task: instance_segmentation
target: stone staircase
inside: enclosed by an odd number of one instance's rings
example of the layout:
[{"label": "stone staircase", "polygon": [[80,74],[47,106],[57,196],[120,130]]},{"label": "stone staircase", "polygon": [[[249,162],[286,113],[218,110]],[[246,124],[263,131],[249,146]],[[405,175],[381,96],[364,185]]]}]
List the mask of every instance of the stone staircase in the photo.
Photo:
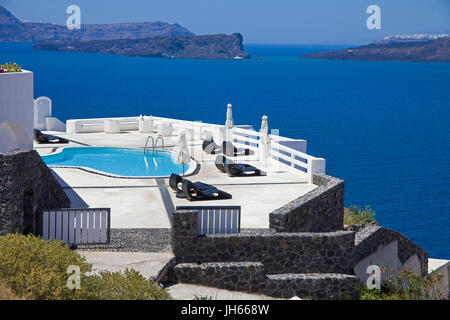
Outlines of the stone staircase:
[{"label": "stone staircase", "polygon": [[348,296],[356,296],[359,286],[359,277],[353,275],[353,251],[356,233],[349,231],[283,233],[268,229],[262,230],[242,230],[237,234],[197,235],[197,211],[178,211],[173,214],[172,247],[177,262],[169,276],[170,282],[178,282],[208,286],[235,291],[264,294],[272,297],[289,298],[296,296],[314,299],[342,299]]},{"label": "stone staircase", "polygon": [[303,297],[307,297],[313,299],[343,299],[348,296],[353,297],[357,294],[360,283],[359,277],[353,275],[334,273],[304,273],[300,274],[285,274],[267,275],[264,291],[265,295],[283,298],[290,298],[294,296]]},{"label": "stone staircase", "polygon": [[316,299],[340,299],[356,295],[361,284],[359,277],[354,275],[356,271],[365,280],[367,266],[374,263],[371,257],[391,244],[398,245],[397,253],[388,251],[383,261],[389,265],[400,265],[404,268],[410,268],[413,264],[418,273],[424,275],[428,274],[428,253],[398,232],[377,226],[370,226],[356,233],[352,231],[343,231],[344,199],[344,181],[322,174],[314,174],[313,181],[317,188],[270,213],[269,224],[270,229],[244,230],[237,234],[197,235],[198,212],[194,210],[176,211],[172,216],[172,249],[175,256],[174,267],[168,272],[169,280],[252,293],[261,293],[269,296],[287,298],[295,296]]},{"label": "stone staircase", "polygon": [[307,297],[313,299],[341,299],[347,296],[354,296],[359,285],[359,277],[351,275],[335,273],[306,273],[266,274],[263,263],[257,262],[210,262],[198,264],[186,263],[177,264],[173,270],[176,280],[183,283],[204,285],[234,291],[239,291],[251,293],[258,293],[281,298],[290,298],[296,296],[304,298]]}]

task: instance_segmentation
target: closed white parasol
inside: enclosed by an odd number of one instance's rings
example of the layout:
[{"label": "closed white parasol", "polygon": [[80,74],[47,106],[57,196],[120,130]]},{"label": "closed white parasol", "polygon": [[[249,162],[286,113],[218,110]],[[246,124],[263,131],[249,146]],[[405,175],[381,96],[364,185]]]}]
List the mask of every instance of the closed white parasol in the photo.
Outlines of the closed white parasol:
[{"label": "closed white parasol", "polygon": [[227,107],[226,121],[225,126],[228,129],[232,129],[234,125],[232,111],[232,104],[228,104]]},{"label": "closed white parasol", "polygon": [[179,164],[182,164],[183,168],[183,177],[184,175],[184,167],[185,165],[190,163],[191,159],[191,158],[187,145],[186,132],[182,130],[179,134],[178,141],[175,152],[175,162]]},{"label": "closed white parasol", "polygon": [[271,143],[269,134],[268,119],[268,118],[265,114],[262,118],[261,129],[260,128],[261,137],[258,150],[259,152],[259,157],[264,163],[266,167],[268,162],[270,158],[271,150]]},{"label": "closed white parasol", "polygon": [[234,125],[233,117],[232,112],[232,104],[228,104],[227,106],[227,110],[225,126],[225,132],[226,130],[225,139],[226,141],[230,141],[231,137],[231,131]]}]

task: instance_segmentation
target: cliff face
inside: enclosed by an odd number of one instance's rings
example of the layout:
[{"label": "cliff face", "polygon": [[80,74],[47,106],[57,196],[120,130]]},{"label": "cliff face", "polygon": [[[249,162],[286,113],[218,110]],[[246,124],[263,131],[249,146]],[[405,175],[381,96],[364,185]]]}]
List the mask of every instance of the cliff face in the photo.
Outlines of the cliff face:
[{"label": "cliff face", "polygon": [[379,43],[374,43],[359,47],[333,51],[317,52],[300,57],[302,58],[319,59],[342,60],[379,61],[393,60],[394,61],[421,62],[450,62],[450,37],[446,37],[430,41],[415,41],[401,42]]},{"label": "cliff face", "polygon": [[29,35],[26,34],[26,28],[24,24],[16,18],[8,11],[0,5],[0,42],[25,42],[29,40]]},{"label": "cliff face", "polygon": [[22,22],[12,15],[10,12],[0,5],[0,42],[27,42],[50,41],[74,41],[97,40],[120,39],[133,39],[146,38],[158,36],[181,35],[194,35],[189,30],[178,24],[170,24],[161,22],[127,23],[83,25],[80,30],[70,30],[64,25],[60,25],[49,23],[27,22]]},{"label": "cliff face", "polygon": [[117,54],[127,56],[152,57],[186,58],[203,59],[232,59],[236,57],[249,58],[249,54],[243,51],[243,39],[241,34],[235,33],[231,35],[220,34],[216,35],[190,36],[178,36],[156,37],[141,39],[98,40],[94,41],[56,42],[40,42],[35,45],[34,49],[43,50],[66,51],[111,54]]}]

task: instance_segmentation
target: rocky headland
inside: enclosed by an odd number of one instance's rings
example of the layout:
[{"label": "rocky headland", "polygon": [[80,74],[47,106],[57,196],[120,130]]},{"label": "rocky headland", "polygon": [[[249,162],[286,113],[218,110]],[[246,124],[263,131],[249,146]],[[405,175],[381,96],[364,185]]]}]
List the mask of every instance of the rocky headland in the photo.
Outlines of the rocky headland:
[{"label": "rocky headland", "polygon": [[396,40],[387,41],[387,40],[358,47],[332,51],[317,52],[302,56],[299,58],[310,59],[348,60],[365,61],[389,61],[422,62],[450,62],[450,37],[440,37],[434,40],[422,40],[415,38],[411,38],[411,40],[407,40],[400,38]]},{"label": "rocky headland", "polygon": [[176,36],[156,37],[141,39],[94,40],[90,41],[58,42],[40,42],[35,45],[33,49],[42,50],[79,52],[110,54],[116,54],[125,56],[148,57],[182,58],[203,59],[247,59],[251,56],[243,50],[243,38],[241,34],[235,33],[230,35],[219,34],[215,35],[187,36]]}]

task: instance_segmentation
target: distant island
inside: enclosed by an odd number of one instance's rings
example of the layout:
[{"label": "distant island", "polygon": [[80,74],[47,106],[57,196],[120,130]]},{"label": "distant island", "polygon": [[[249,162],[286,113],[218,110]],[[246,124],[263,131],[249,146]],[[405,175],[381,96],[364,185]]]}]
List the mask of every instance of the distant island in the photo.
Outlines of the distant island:
[{"label": "distant island", "polygon": [[246,59],[250,58],[249,54],[243,50],[243,36],[238,33],[227,35],[221,34],[196,36],[186,28],[178,24],[170,24],[162,22],[127,23],[81,25],[81,30],[69,30],[65,25],[37,22],[22,22],[0,4],[0,42],[26,42],[37,43],[33,48],[38,50],[65,51],[111,54],[127,56],[180,58],[213,59]]},{"label": "distant island", "polygon": [[433,35],[421,34],[419,35],[403,35],[391,36],[370,44],[358,47],[332,51],[316,52],[299,57],[306,59],[352,60],[361,61],[395,61],[418,62],[450,62],[450,35]]},{"label": "distant island", "polygon": [[23,22],[19,20],[0,4],[0,42],[30,42],[34,43],[40,41],[73,41],[96,40],[129,39],[136,39],[160,36],[170,36],[195,35],[184,27],[178,24],[171,24],[160,22],[126,23],[104,24],[90,24],[82,25],[80,30],[70,30],[64,25],[41,22]]},{"label": "distant island", "polygon": [[62,51],[96,53],[111,54],[116,54],[125,56],[148,57],[183,58],[202,59],[246,59],[250,58],[249,54],[243,51],[243,36],[237,32],[231,35],[220,34],[216,35],[186,36],[176,36],[156,37],[141,39],[94,40],[90,41],[58,42],[40,42],[35,45],[34,49],[41,50]]}]

